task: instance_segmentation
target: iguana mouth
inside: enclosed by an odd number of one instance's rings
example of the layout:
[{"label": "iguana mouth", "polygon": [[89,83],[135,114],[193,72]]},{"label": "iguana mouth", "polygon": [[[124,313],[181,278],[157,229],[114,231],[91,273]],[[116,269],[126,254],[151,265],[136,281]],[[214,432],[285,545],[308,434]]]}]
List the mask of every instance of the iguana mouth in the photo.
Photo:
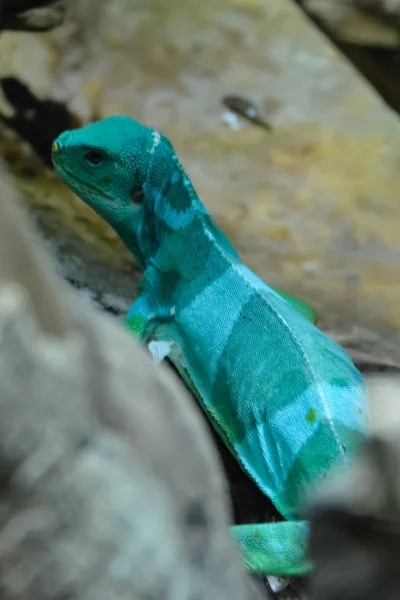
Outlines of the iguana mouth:
[{"label": "iguana mouth", "polygon": [[108,200],[112,200],[112,197],[101,190],[90,184],[77,178],[76,175],[64,167],[57,164],[57,168],[62,174],[64,173],[69,178],[76,182],[80,186],[85,188]]}]

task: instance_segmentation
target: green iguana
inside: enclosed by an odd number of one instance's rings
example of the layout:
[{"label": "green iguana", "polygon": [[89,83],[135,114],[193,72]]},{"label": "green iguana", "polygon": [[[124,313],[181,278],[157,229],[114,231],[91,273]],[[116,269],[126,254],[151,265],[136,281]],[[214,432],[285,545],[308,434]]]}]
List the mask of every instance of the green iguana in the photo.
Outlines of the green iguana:
[{"label": "green iguana", "polygon": [[198,197],[171,144],[162,134],[127,117],[115,116],[60,135],[53,145],[53,165],[73,191],[113,227],[144,269],[138,296],[128,313],[127,325],[144,344],[154,340],[170,344],[169,357],[192,391],[216,430],[244,470],[264,494],[269,497],[284,519],[280,522],[233,526],[232,531],[249,569],[260,573],[280,575],[297,575],[307,573],[312,566],[307,553],[309,528],[307,522],[299,520],[299,504],[310,487],[325,478],[330,469],[350,462],[367,433],[367,397],[362,378],[345,351],[314,326],[315,314],[302,303],[270,288],[242,263],[237,253],[213,221]]}]

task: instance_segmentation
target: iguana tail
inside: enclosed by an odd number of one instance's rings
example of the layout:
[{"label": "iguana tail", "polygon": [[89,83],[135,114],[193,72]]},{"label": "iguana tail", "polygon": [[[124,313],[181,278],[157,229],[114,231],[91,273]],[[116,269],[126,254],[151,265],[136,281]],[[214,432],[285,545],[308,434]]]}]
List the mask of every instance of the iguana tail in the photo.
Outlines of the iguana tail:
[{"label": "iguana tail", "polygon": [[238,545],[248,569],[253,572],[268,575],[286,576],[295,575],[299,576],[307,574],[312,569],[312,564],[307,555],[309,532],[309,525],[307,521],[280,521],[282,522],[232,526],[231,531]]}]

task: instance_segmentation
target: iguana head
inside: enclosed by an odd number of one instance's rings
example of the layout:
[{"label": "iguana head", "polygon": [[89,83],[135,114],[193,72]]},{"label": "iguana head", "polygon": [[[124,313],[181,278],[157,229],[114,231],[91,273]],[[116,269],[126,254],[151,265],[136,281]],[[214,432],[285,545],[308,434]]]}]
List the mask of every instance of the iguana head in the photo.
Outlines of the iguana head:
[{"label": "iguana head", "polygon": [[140,211],[144,198],[145,189],[151,185],[149,175],[154,162],[159,160],[160,151],[157,147],[160,143],[168,144],[167,140],[162,140],[161,134],[134,121],[128,117],[114,116],[100,121],[82,128],[63,132],[53,143],[52,158],[55,168],[76,194],[111,224],[121,221]]},{"label": "iguana head", "polygon": [[[145,258],[159,242],[165,229],[174,230],[181,229],[193,220],[194,214],[201,206],[187,176],[183,170],[168,139],[157,131],[124,116],[112,116],[79,129],[63,132],[53,143],[52,158],[55,169],[79,197],[114,227],[138,258]],[[128,244],[124,232],[129,227],[129,236],[136,239]]]}]

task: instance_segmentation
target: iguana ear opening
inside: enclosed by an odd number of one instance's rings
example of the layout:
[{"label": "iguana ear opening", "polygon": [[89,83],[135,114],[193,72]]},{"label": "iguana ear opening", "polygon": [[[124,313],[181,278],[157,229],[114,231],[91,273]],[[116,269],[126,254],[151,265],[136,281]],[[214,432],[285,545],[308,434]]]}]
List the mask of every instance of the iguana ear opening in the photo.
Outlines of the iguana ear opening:
[{"label": "iguana ear opening", "polygon": [[142,204],[144,199],[144,195],[143,190],[141,186],[135,185],[130,189],[129,193],[130,197],[134,204]]}]

